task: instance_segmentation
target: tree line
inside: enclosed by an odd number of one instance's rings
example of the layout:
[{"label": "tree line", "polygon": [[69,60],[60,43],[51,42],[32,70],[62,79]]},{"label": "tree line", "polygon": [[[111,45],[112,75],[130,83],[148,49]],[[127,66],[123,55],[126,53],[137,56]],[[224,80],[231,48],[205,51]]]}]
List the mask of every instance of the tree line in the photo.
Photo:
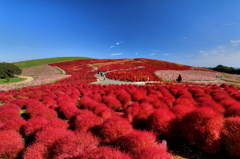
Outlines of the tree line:
[{"label": "tree line", "polygon": [[219,65],[213,68],[207,68],[209,69],[217,71],[222,72],[233,74],[240,74],[240,69],[236,69],[232,67],[225,66],[221,65]]},{"label": "tree line", "polygon": [[0,79],[7,79],[8,82],[10,78],[14,78],[14,75],[18,75],[22,73],[22,69],[21,69],[17,66],[11,63],[7,63],[4,62],[0,63]]}]

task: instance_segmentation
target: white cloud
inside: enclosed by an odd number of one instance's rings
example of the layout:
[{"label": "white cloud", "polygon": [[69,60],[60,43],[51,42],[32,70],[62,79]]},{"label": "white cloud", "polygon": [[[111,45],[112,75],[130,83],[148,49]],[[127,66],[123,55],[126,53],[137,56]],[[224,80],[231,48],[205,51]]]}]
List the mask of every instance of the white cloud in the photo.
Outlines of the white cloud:
[{"label": "white cloud", "polygon": [[184,41],[185,40],[189,37],[183,37]]},{"label": "white cloud", "polygon": [[229,42],[234,43],[240,43],[240,40],[232,40]]},{"label": "white cloud", "polygon": [[239,24],[237,23],[228,23],[230,24],[225,24],[225,26],[229,26]]},{"label": "white cloud", "polygon": [[135,53],[136,56],[138,53]]},{"label": "white cloud", "polygon": [[114,54],[109,55],[111,56],[121,55],[123,53],[116,53]]},{"label": "white cloud", "polygon": [[182,56],[189,57],[193,57],[195,55],[193,54],[187,54],[189,55],[184,55]]},{"label": "white cloud", "polygon": [[162,55],[169,56],[169,54],[165,53]]},{"label": "white cloud", "polygon": [[116,46],[110,46],[110,49],[114,47]]},{"label": "white cloud", "polygon": [[121,44],[117,42],[116,45],[117,45]]},{"label": "white cloud", "polygon": [[156,54],[157,53],[153,53],[151,54],[149,55],[151,56]]}]

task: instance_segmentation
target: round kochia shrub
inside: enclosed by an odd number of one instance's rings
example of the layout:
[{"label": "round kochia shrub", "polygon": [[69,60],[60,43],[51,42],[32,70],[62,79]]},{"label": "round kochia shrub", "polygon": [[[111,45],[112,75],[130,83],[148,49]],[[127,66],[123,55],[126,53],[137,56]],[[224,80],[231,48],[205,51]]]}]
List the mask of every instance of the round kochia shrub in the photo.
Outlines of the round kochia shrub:
[{"label": "round kochia shrub", "polygon": [[131,159],[131,157],[129,155],[118,150],[117,149],[106,146],[101,146],[101,147],[94,149],[90,151],[86,151],[86,152],[79,156],[74,158],[75,159]]},{"label": "round kochia shrub", "polygon": [[39,116],[37,117],[35,117],[28,120],[23,126],[23,130],[25,135],[28,136],[34,135],[37,131],[41,130],[42,127],[46,124],[47,124],[48,120],[43,117]]},{"label": "round kochia shrub", "polygon": [[35,143],[34,143],[28,147],[27,148],[24,152],[23,157],[25,159],[32,159],[34,158],[39,159],[43,159],[47,158],[45,157],[47,153],[47,147],[41,144]]},{"label": "round kochia shrub", "polygon": [[167,109],[156,109],[149,117],[147,123],[147,128],[155,133],[159,139],[171,139],[175,137],[176,137],[178,130],[178,121],[175,114],[169,110]]},{"label": "round kochia shrub", "polygon": [[22,136],[17,132],[9,130],[2,130],[4,131],[0,131],[0,158],[3,159],[14,159],[18,157],[22,151],[24,147],[24,143],[22,139]]},{"label": "round kochia shrub", "polygon": [[54,159],[62,158],[66,157],[71,158],[76,157],[83,153],[87,151],[91,151],[93,149],[97,148],[99,143],[97,138],[90,133],[82,131],[80,132],[75,132],[75,134],[72,134],[68,136],[66,136],[60,139],[54,144],[53,153]]},{"label": "round kochia shrub", "polygon": [[105,120],[102,125],[100,125],[99,129],[98,134],[101,139],[101,142],[104,144],[110,144],[117,140],[119,138],[123,136],[132,131],[132,125],[125,119],[121,117],[117,116],[113,116]]},{"label": "round kochia shrub", "polygon": [[0,122],[5,122],[12,119],[16,117],[19,117],[20,119],[21,116],[19,111],[15,109],[7,108],[6,108],[0,111]]},{"label": "round kochia shrub", "polygon": [[188,141],[189,144],[197,147],[207,152],[208,153],[215,153],[219,150],[221,145],[220,136],[220,132],[223,126],[223,119],[224,121],[223,115],[218,112],[213,110],[213,109],[206,107],[201,107],[196,109],[184,116],[180,125],[184,136]]},{"label": "round kochia shrub", "polygon": [[117,143],[116,146],[119,147],[120,150],[126,152],[130,154],[134,154],[140,151],[145,148],[153,146],[156,146],[157,144],[155,135],[153,135],[153,133],[147,131],[143,131],[135,130],[118,139],[116,143]]},{"label": "round kochia shrub", "polygon": [[137,154],[133,155],[133,159],[173,159],[173,157],[167,152],[165,150],[162,146],[156,145],[158,146],[151,146],[144,148],[136,153]]},{"label": "round kochia shrub", "polygon": [[0,131],[3,130],[11,130],[19,132],[21,131],[23,126],[26,122],[24,119],[17,117],[15,118],[14,118],[10,120],[9,120],[6,122],[1,126],[0,127]]},{"label": "round kochia shrub", "polygon": [[228,117],[230,118],[226,118],[224,123],[224,127],[221,134],[221,138],[224,145],[226,149],[232,157],[233,156],[237,156],[239,159],[240,155],[240,132],[240,117]]}]

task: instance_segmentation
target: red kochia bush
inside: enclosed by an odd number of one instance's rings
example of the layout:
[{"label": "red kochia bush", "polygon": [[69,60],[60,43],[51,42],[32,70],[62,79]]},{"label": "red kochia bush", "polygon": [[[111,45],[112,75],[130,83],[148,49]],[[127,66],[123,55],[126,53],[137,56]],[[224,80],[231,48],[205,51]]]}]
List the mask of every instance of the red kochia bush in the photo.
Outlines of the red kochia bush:
[{"label": "red kochia bush", "polygon": [[121,90],[116,91],[117,98],[121,101],[122,104],[124,104],[130,101],[131,101],[131,95],[123,89],[119,89]]},{"label": "red kochia bush", "polygon": [[222,141],[225,147],[232,157],[233,156],[237,156],[239,159],[240,153],[240,132],[240,117],[230,117],[225,119],[224,126],[221,136]]},{"label": "red kochia bush", "polygon": [[109,96],[104,96],[103,99],[103,103],[104,103],[110,108],[114,110],[117,110],[122,109],[122,105],[120,101],[117,99],[113,97],[108,95]]},{"label": "red kochia bush", "polygon": [[183,133],[185,137],[188,141],[190,145],[194,145],[199,148],[207,152],[208,153],[215,153],[219,150],[221,145],[220,138],[220,132],[223,126],[223,115],[217,112],[210,108],[206,107],[200,107],[189,113],[185,116],[183,117],[181,127]]},{"label": "red kochia bush", "polygon": [[112,110],[104,104],[102,103],[98,103],[93,110],[93,113],[97,115],[98,116],[103,117],[101,118],[105,119],[109,118],[112,114],[113,110]]},{"label": "red kochia bush", "polygon": [[69,124],[65,121],[59,118],[54,119],[48,120],[46,124],[42,126],[41,130],[42,129],[57,128],[68,129],[69,128]]},{"label": "red kochia bush", "polygon": [[24,143],[22,139],[22,136],[17,132],[9,130],[2,130],[4,131],[0,131],[0,158],[5,159],[13,159],[17,158],[20,154],[24,147]]},{"label": "red kochia bush", "polygon": [[5,122],[12,119],[16,117],[19,117],[20,119],[21,116],[19,111],[15,109],[7,108],[6,108],[0,111],[0,122]]},{"label": "red kochia bush", "polygon": [[15,118],[14,118],[10,120],[9,120],[6,122],[1,126],[0,125],[0,130],[11,130],[19,132],[21,131],[23,126],[26,122],[24,119],[17,117]]},{"label": "red kochia bush", "polygon": [[62,101],[59,105],[58,110],[66,119],[70,119],[77,114],[79,110],[76,105],[76,104],[70,101]]},{"label": "red kochia bush", "polygon": [[225,115],[225,117],[238,117],[236,116],[240,117],[240,104],[238,105],[232,106],[226,110]]},{"label": "red kochia bush", "polygon": [[156,133],[158,138],[161,139],[171,139],[175,137],[176,137],[178,130],[178,122],[175,114],[169,110],[167,109],[156,109],[149,117],[147,122],[147,126],[149,130],[151,130],[155,133]]},{"label": "red kochia bush", "polygon": [[50,129],[45,129],[37,132],[35,138],[35,142],[41,144],[42,144],[48,148],[52,148],[55,142],[61,138],[63,138],[63,137],[72,135],[73,132],[69,130],[58,128],[48,128]]},{"label": "red kochia bush", "polygon": [[11,103],[5,103],[5,104],[0,106],[0,111],[4,109],[12,109],[16,110],[20,112],[21,109],[20,108],[18,105]]},{"label": "red kochia bush", "polygon": [[145,148],[158,145],[157,144],[156,141],[156,137],[151,133],[152,132],[144,131],[135,130],[118,139],[116,146],[120,148],[121,151],[127,152],[131,154],[134,154],[140,151]]},{"label": "red kochia bush", "polygon": [[156,145],[158,146],[151,146],[144,148],[136,153],[133,157],[133,159],[173,159],[173,157],[167,152],[165,150],[162,146]]},{"label": "red kochia bush", "polygon": [[70,158],[76,157],[85,152],[97,148],[99,143],[97,138],[90,133],[82,131],[81,132],[77,132],[74,134],[67,136],[64,137],[60,139],[54,144],[53,153],[54,159],[67,157]]},{"label": "red kochia bush", "polygon": [[171,110],[176,116],[179,121],[181,121],[182,118],[187,114],[195,109],[194,107],[190,107],[185,105],[179,105],[181,104],[177,105],[176,105],[171,108]]},{"label": "red kochia bush", "polygon": [[88,110],[79,110],[79,113],[72,118],[71,118],[69,122],[72,128],[76,131],[86,131],[90,130],[95,131],[96,127],[100,125],[101,123],[102,125],[103,119],[97,116],[92,112]]},{"label": "red kochia bush", "polygon": [[23,126],[23,130],[25,135],[28,136],[33,135],[38,131],[46,124],[47,124],[48,120],[43,117],[39,116],[32,118],[27,121]]},{"label": "red kochia bush", "polygon": [[24,159],[34,159],[32,158],[41,159],[45,159],[45,157],[46,159],[45,154],[47,154],[47,147],[42,144],[36,143],[34,143],[28,147],[27,148],[24,153],[23,156]]},{"label": "red kochia bush", "polygon": [[109,144],[113,142],[118,139],[118,138],[123,136],[132,131],[132,125],[125,119],[121,117],[115,116],[114,116],[105,120],[102,125],[100,125],[98,134],[101,139],[101,142],[105,144]]},{"label": "red kochia bush", "polygon": [[75,159],[131,159],[131,157],[129,155],[118,150],[117,149],[106,146],[101,146],[101,147],[94,149],[90,151],[86,151],[86,152],[79,156],[74,158]]}]

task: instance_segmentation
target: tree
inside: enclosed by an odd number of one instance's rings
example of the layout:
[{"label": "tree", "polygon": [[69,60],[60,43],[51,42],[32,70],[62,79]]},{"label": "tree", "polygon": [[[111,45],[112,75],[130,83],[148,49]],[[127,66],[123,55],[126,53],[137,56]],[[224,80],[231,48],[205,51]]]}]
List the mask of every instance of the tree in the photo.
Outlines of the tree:
[{"label": "tree", "polygon": [[4,63],[0,63],[0,79],[7,79],[8,82],[9,80],[9,79],[14,77],[15,73],[16,74],[18,75],[22,73],[22,69],[21,69],[17,66],[11,63],[7,63],[3,62]]}]

